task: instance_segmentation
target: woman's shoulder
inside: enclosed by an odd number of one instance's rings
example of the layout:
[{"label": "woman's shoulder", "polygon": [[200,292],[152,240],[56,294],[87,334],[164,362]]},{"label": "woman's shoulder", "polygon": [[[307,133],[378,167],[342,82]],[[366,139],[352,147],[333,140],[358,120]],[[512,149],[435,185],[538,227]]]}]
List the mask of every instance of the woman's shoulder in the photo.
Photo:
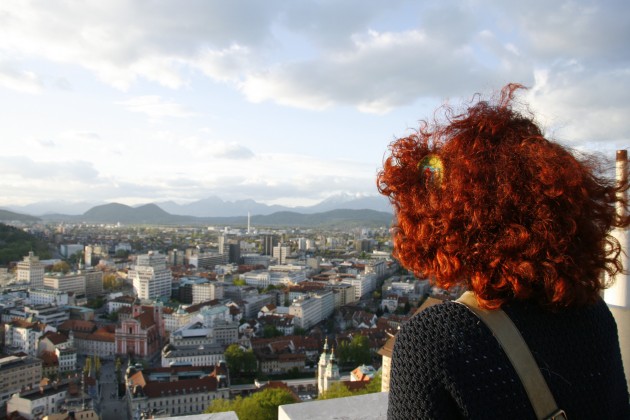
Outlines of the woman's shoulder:
[{"label": "woman's shoulder", "polygon": [[449,347],[457,347],[466,346],[468,342],[473,342],[483,336],[487,336],[489,332],[485,326],[481,324],[475,315],[463,305],[450,301],[446,301],[427,308],[416,313],[403,325],[396,337],[396,342],[408,343],[417,348],[433,348],[437,351],[442,351]]}]

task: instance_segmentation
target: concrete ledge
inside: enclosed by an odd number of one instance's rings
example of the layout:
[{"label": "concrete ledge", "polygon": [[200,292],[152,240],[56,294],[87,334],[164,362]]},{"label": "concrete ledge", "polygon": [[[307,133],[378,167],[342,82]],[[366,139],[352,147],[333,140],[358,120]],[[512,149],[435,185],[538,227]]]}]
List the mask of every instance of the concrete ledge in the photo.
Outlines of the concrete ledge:
[{"label": "concrete ledge", "polygon": [[278,410],[278,420],[316,420],[325,419],[348,420],[377,420],[386,419],[387,415],[388,397],[388,393],[372,393],[358,396],[300,403],[280,406]]},{"label": "concrete ledge", "polygon": [[168,417],[162,418],[162,420],[166,420],[170,419],[177,420],[239,420],[235,412],[231,411],[232,412],[225,412],[205,414],[185,415],[186,416]]}]

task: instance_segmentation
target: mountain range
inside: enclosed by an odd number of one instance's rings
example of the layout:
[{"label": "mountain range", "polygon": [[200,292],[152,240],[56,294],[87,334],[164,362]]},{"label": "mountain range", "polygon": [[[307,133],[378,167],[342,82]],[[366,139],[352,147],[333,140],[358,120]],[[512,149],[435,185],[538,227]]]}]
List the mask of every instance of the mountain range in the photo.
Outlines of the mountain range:
[{"label": "mountain range", "polygon": [[[77,223],[85,222],[89,223],[156,224],[174,225],[193,224],[206,224],[240,226],[246,227],[248,223],[247,213],[251,214],[249,222],[252,226],[289,226],[312,227],[345,228],[361,226],[386,226],[392,223],[392,211],[383,211],[367,208],[372,202],[367,198],[344,201],[344,199],[328,200],[311,207],[288,208],[280,206],[268,206],[249,200],[237,202],[225,202],[216,198],[198,201],[185,207],[172,202],[170,206],[164,203],[159,205],[154,203],[133,207],[118,203],[111,203],[93,206],[82,214],[74,215],[54,213],[44,213],[37,218],[0,209],[0,220],[16,220],[31,221],[38,220]],[[230,215],[220,216],[198,216],[187,214],[173,214],[183,212],[201,214],[205,208],[205,214],[214,212],[220,214],[234,212]],[[267,214],[253,213],[251,209],[259,209]],[[336,206],[346,206],[349,208],[333,208]],[[166,211],[164,207],[172,209],[172,212]]]},{"label": "mountain range", "polygon": [[[225,201],[218,197],[213,196],[186,204],[181,204],[171,201],[153,203],[166,212],[175,215],[202,217],[228,217],[254,215],[268,215],[278,212],[295,212],[305,214],[319,213],[339,209],[351,209],[356,210],[367,209],[391,213],[391,207],[387,199],[381,196],[367,196],[359,197],[347,194],[338,194],[312,206],[291,207],[276,205],[269,205],[250,200]],[[6,209],[18,213],[47,218],[52,215],[81,215],[93,208],[108,203],[98,202],[87,202],[45,201],[22,206],[5,206]]]}]

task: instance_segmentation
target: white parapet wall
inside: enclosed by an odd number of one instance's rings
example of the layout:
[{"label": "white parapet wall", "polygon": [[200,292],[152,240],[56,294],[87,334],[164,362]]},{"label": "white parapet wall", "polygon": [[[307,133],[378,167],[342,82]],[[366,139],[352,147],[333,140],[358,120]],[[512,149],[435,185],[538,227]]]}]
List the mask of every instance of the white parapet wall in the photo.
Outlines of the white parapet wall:
[{"label": "white parapet wall", "polygon": [[387,418],[388,394],[382,392],[350,397],[308,402],[296,404],[284,405],[280,406],[278,410],[278,420],[313,420],[328,419],[351,420],[381,420]]}]

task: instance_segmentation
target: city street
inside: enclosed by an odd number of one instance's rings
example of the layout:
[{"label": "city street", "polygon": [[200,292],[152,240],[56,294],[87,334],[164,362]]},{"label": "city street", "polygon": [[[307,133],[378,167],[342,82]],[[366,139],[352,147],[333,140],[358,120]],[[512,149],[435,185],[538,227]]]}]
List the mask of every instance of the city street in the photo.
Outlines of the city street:
[{"label": "city street", "polygon": [[101,389],[102,399],[100,403],[102,419],[105,420],[128,420],[127,404],[125,398],[119,401],[117,394],[117,387],[115,375],[115,366],[113,361],[107,361],[102,364],[101,375]]}]

